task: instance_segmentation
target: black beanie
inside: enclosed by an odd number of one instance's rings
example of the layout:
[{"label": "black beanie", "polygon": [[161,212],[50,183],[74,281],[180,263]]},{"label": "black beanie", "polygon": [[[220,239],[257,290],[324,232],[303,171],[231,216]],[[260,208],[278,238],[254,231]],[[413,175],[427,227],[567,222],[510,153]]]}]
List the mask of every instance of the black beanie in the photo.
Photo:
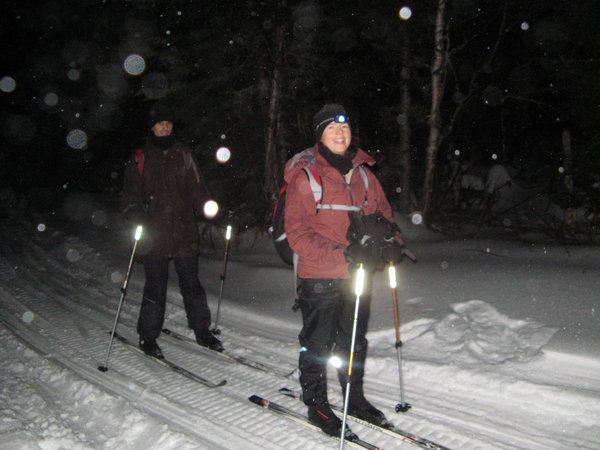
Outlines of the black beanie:
[{"label": "black beanie", "polygon": [[333,122],[336,115],[347,115],[345,108],[341,105],[337,104],[325,104],[313,118],[313,128],[315,132],[315,136],[317,141],[319,141],[325,128],[326,128],[329,123]]},{"label": "black beanie", "polygon": [[153,127],[156,123],[164,121],[168,121],[174,124],[174,115],[171,109],[167,107],[163,106],[155,106],[149,111],[148,123],[149,127]]}]

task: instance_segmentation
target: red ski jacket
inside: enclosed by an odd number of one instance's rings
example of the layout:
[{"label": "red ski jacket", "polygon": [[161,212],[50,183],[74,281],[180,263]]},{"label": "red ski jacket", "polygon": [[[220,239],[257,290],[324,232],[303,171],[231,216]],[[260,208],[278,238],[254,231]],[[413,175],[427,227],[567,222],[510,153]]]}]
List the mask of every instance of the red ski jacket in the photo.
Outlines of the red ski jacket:
[{"label": "red ski jacket", "polygon": [[[318,209],[311,188],[309,179],[302,167],[307,165],[315,169],[321,180],[322,190],[322,204],[345,205],[361,207],[364,214],[380,212],[389,220],[393,222],[392,210],[379,182],[375,176],[366,166],[372,166],[376,161],[360,148],[353,160],[354,167],[349,184],[341,173],[327,162],[315,146],[296,155],[286,163],[284,178],[288,184],[286,196],[285,221],[285,228],[290,247],[298,256],[297,275],[301,278],[350,278],[349,266],[344,257],[344,249],[349,243],[346,237],[348,227],[350,223],[347,210],[333,209]],[[358,168],[362,164],[368,179],[367,187]]]}]

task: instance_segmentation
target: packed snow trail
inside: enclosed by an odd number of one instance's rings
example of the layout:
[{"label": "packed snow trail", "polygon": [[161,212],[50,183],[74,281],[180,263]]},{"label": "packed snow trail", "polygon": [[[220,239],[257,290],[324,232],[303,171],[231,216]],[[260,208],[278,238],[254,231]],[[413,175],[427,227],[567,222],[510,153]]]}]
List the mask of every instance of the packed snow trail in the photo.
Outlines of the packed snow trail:
[{"label": "packed snow trail", "polygon": [[[6,247],[2,251],[18,264],[19,280],[1,288],[2,324],[41,355],[115,395],[128,400],[135,406],[158,417],[170,426],[181,430],[205,448],[320,448],[329,438],[319,433],[307,433],[302,426],[275,420],[267,429],[264,424],[270,423],[247,402],[247,394],[256,390],[274,395],[281,378],[231,362],[222,360],[218,355],[211,355],[201,349],[192,349],[172,339],[160,340],[167,357],[191,371],[211,379],[228,378],[228,385],[214,389],[208,389],[195,382],[156,364],[145,356],[124,346],[114,345],[106,374],[96,368],[103,362],[113,314],[97,305],[112,301],[93,286],[94,296],[90,295],[93,278],[80,272],[73,278],[51,256],[40,254],[40,248],[25,240],[19,240],[18,249]],[[126,312],[118,330],[131,339],[136,339],[135,328],[128,324]],[[393,449],[394,441],[387,441],[387,447]],[[32,264],[25,264],[29,257]],[[49,277],[50,267],[54,275]]]},{"label": "packed snow trail", "polygon": [[[159,340],[167,357],[183,367],[213,381],[227,378],[227,385],[212,390],[160,366],[139,353],[115,343],[106,374],[96,370],[103,363],[118,299],[123,267],[127,260],[127,233],[120,229],[104,230],[78,224],[76,232],[68,231],[71,225],[50,226],[45,234],[33,232],[32,224],[5,221],[0,226],[0,339],[11,348],[22,350],[8,339],[14,335],[45,358],[40,366],[52,374],[35,381],[22,375],[24,364],[8,357],[0,366],[7,379],[16,379],[35,386],[37,394],[49,404],[58,401],[51,393],[58,379],[70,379],[73,386],[89,385],[91,399],[78,402],[83,417],[89,403],[100,402],[106,417],[119,417],[118,411],[139,411],[137,427],[144,422],[164,425],[160,438],[147,441],[133,430],[129,442],[126,436],[109,435],[105,441],[92,437],[95,430],[87,430],[84,423],[77,423],[75,406],[70,406],[68,424],[61,423],[60,437],[70,425],[78,439],[64,441],[69,448],[108,448],[108,443],[128,442],[130,447],[169,448],[166,439],[182,448],[331,448],[331,439],[319,432],[308,432],[303,426],[263,413],[247,401],[248,395],[259,394],[304,414],[306,408],[298,401],[278,397],[277,389],[294,382],[278,374],[256,370],[184,342],[165,337]],[[432,324],[421,321],[402,328],[408,356],[404,362],[406,395],[414,407],[406,414],[394,413],[398,389],[393,329],[369,334],[370,349],[365,387],[366,395],[400,428],[452,448],[470,449],[489,448],[507,449],[598,448],[600,440],[597,418],[600,414],[600,385],[595,375],[600,367],[595,361],[570,356],[568,368],[564,366],[565,355],[550,353],[526,363],[510,362],[494,365],[442,364],[424,354],[420,359],[410,352],[410,342],[426,339]],[[236,295],[254,296],[267,295],[269,286],[259,281],[236,286],[236,277],[228,277],[221,328],[227,352],[286,369],[296,367],[298,324],[269,317],[270,311],[234,301]],[[143,276],[137,266],[134,272],[117,331],[135,341],[135,325]],[[181,334],[191,336],[175,284],[170,288],[166,325]],[[367,427],[353,425],[353,430],[364,440],[386,448],[415,448]],[[7,445],[16,444],[32,422],[12,420],[0,432]],[[230,272],[252,278],[265,267],[230,259]],[[202,269],[219,274],[220,255],[202,259]],[[331,400],[338,403],[341,399],[334,372],[330,371]],[[217,284],[201,273],[213,304]],[[8,395],[4,411],[19,410],[18,400]],[[94,390],[96,386],[111,395],[107,401]],[[37,360],[31,355],[25,355],[28,361]],[[52,436],[53,424],[45,433]],[[65,386],[68,397],[73,393]]]}]

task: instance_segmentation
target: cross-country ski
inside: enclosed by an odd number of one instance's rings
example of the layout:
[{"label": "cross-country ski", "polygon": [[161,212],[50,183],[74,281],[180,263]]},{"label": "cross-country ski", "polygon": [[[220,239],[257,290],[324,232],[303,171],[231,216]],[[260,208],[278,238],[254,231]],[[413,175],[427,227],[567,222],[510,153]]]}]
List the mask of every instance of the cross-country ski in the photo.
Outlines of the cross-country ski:
[{"label": "cross-country ski", "polygon": [[224,379],[218,382],[214,382],[188,370],[175,363],[164,358],[157,358],[146,354],[136,345],[128,339],[118,333],[115,332],[114,337],[120,342],[127,345],[130,348],[135,350],[159,364],[172,370],[177,373],[182,375],[207,387],[212,388],[220,387],[225,385],[227,381]]},{"label": "cross-country ski", "polygon": [[[251,402],[277,414],[281,415],[307,426],[315,430],[321,431],[318,427],[312,424],[307,417],[295,411],[280,404],[271,401],[257,395],[252,395],[248,398]],[[381,448],[360,439],[358,436],[351,432],[346,432],[346,443],[355,447],[373,450],[378,450]],[[329,436],[339,441],[340,438],[335,436]]]},{"label": "cross-country ski", "polygon": [[[417,435],[408,432],[399,428],[391,423],[381,426],[376,425],[354,416],[350,415],[349,417],[354,421],[388,434],[422,448],[442,450],[450,450],[449,448]],[[295,390],[285,387],[279,389],[279,392],[284,395],[301,401],[301,394]],[[334,404],[330,404],[331,408],[338,411],[342,411],[344,407]]]},{"label": "cross-country ski", "polygon": [[194,340],[186,336],[180,334],[167,328],[163,328],[162,333],[175,339],[185,342],[212,354],[238,363],[264,372],[277,374],[283,377],[289,377],[293,375],[296,369],[293,369],[287,371],[273,365],[268,365],[259,361],[225,351],[219,352],[209,349],[209,348],[197,345]]}]

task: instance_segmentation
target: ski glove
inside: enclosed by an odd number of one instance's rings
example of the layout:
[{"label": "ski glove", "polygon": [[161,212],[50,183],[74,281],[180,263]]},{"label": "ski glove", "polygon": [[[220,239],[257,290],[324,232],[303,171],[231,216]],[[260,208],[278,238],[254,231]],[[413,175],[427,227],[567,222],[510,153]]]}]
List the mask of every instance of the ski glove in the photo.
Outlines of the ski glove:
[{"label": "ski glove", "polygon": [[355,212],[349,212],[350,224],[347,233],[347,239],[352,243],[359,243],[365,246],[375,246],[381,248],[389,246],[393,243],[395,234],[400,231],[399,227],[394,223],[387,219],[379,212],[373,214],[365,215]]},{"label": "ski glove", "polygon": [[381,257],[381,251],[377,246],[364,245],[357,243],[351,243],[344,251],[345,258],[348,263],[357,265],[362,264],[366,269],[379,270],[384,266]]},{"label": "ski glove", "polygon": [[[357,264],[362,263],[369,268],[375,270],[381,270],[389,262],[391,257],[396,262],[401,256],[401,249],[394,238],[396,233],[400,231],[397,225],[386,218],[379,212],[373,214],[365,215],[355,212],[349,212],[350,224],[346,236],[351,245],[345,251],[346,260],[352,264]],[[384,256],[384,250],[387,252]],[[395,250],[388,250],[391,248]]]},{"label": "ski glove", "polygon": [[401,262],[402,258],[404,254],[404,247],[399,244],[398,242],[394,241],[391,245],[382,249],[382,260],[386,263],[392,263],[395,265]]}]

